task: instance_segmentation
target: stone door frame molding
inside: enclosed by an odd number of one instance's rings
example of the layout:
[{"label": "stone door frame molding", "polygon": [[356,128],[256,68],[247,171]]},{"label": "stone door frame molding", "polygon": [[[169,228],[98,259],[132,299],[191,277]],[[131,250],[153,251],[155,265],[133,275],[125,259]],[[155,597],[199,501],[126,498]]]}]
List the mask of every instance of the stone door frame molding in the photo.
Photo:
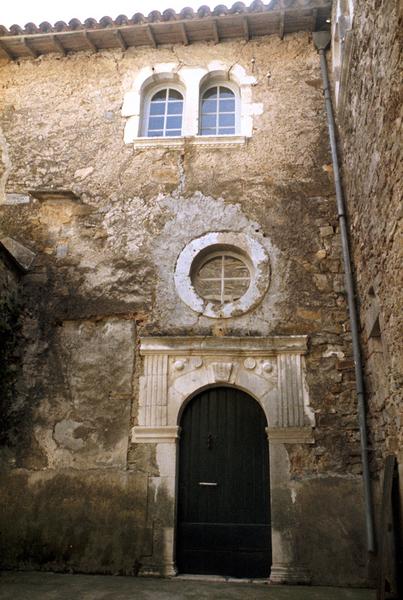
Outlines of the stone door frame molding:
[{"label": "stone door frame molding", "polygon": [[[180,434],[179,422],[186,403],[204,388],[225,385],[241,389],[254,398],[262,407],[267,419],[270,463],[272,534],[272,554],[273,560],[270,579],[274,582],[306,583],[310,579],[306,569],[294,559],[293,544],[293,531],[285,525],[283,516],[284,492],[292,497],[292,488],[286,444],[313,444],[314,413],[309,405],[309,397],[305,377],[304,355],[307,351],[308,337],[301,335],[264,337],[223,337],[203,336],[184,337],[146,337],[140,339],[140,354],[144,360],[144,373],[140,378],[138,422],[132,429],[132,442],[136,444],[155,444],[160,476],[150,482],[156,492],[161,485],[172,500],[172,510],[158,532],[153,532],[160,546],[149,563],[143,566],[143,574],[176,575],[175,556],[175,501],[177,490],[177,444]],[[297,515],[297,507],[291,502],[290,507]],[[295,536],[299,526],[294,518]]]}]

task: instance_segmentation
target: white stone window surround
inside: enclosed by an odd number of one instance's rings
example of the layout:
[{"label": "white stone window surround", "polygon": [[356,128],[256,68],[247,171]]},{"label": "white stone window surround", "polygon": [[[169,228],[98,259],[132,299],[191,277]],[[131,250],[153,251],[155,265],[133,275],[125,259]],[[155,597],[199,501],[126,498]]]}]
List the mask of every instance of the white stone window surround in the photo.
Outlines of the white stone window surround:
[{"label": "white stone window surround", "polygon": [[[185,92],[183,86],[175,82],[163,82],[158,85],[149,87],[145,93],[143,97],[142,106],[142,112],[143,118],[141,119],[140,128],[141,135],[148,138],[149,136],[146,135],[148,128],[148,122],[150,114],[150,110],[151,100],[154,95],[160,91],[167,89],[167,88],[178,91],[182,95],[183,99],[182,120],[182,129],[183,127],[183,116],[185,108],[185,101],[186,103]],[[165,138],[169,136],[163,136]],[[177,136],[174,137],[177,139]]]},{"label": "white stone window surround", "polygon": [[[229,318],[247,312],[255,307],[263,298],[268,289],[270,281],[270,264],[269,257],[265,249],[257,240],[248,235],[238,232],[210,232],[200,237],[196,238],[186,245],[178,257],[174,277],[175,284],[178,295],[184,303],[196,312],[210,318]],[[203,299],[197,294],[192,281],[193,269],[202,255],[208,252],[223,251],[232,250],[244,258],[249,267],[251,278],[249,287],[245,294],[237,300],[218,305]]]},{"label": "white stone window surround", "polygon": [[[124,142],[138,147],[161,146],[165,147],[170,146],[175,147],[182,146],[185,142],[200,145],[237,145],[245,143],[246,139],[252,136],[253,126],[253,116],[263,114],[263,103],[252,103],[252,88],[257,82],[256,78],[248,75],[243,67],[238,64],[233,65],[219,61],[212,61],[205,67],[191,67],[174,63],[161,63],[142,68],[133,79],[131,88],[125,95],[122,110],[122,116],[127,118],[124,134]],[[169,85],[177,85],[183,89],[184,105],[182,128],[183,138],[149,138],[142,135],[142,116],[144,109],[144,99],[153,87],[164,84]],[[230,85],[238,91],[239,105],[239,130],[236,135],[220,136],[198,136],[199,122],[200,91],[213,83],[218,81],[224,85]]]}]

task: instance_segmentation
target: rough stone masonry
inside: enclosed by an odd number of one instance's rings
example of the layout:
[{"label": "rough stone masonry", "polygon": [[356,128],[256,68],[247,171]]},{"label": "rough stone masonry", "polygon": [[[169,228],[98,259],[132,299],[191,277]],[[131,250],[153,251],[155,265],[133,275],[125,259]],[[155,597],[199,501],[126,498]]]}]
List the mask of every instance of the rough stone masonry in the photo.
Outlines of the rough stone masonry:
[{"label": "rough stone masonry", "polygon": [[[163,572],[165,515],[174,509],[175,499],[159,482],[162,468],[154,444],[131,443],[131,427],[138,424],[139,379],[144,370],[138,347],[143,336],[309,336],[304,369],[311,410],[314,416],[313,443],[287,443],[281,460],[292,488],[284,497],[283,531],[315,584],[360,585],[366,581],[360,455],[350,337],[318,58],[308,33],[295,33],[287,36],[179,46],[46,56],[14,62],[1,61],[2,235],[13,238],[37,255],[21,284],[24,303],[21,319],[22,366],[13,393],[21,420],[18,438],[2,448],[0,537],[2,567],[137,575],[148,568]],[[201,69],[213,61],[239,65],[257,81],[251,88],[253,101],[263,105],[262,115],[254,115],[252,136],[243,145],[225,146],[137,147],[123,142],[126,119],[120,114],[124,97],[140,69],[160,62]],[[269,251],[272,269],[269,289],[255,309],[228,319],[213,319],[196,313],[178,299],[173,280],[176,259],[188,242],[211,231],[228,231],[251,236]]]}]

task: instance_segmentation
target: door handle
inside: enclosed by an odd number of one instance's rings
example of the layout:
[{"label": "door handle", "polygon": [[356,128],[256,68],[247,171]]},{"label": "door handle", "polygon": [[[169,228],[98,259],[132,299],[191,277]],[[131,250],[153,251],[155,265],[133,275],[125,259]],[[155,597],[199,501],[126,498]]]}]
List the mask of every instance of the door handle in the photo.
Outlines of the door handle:
[{"label": "door handle", "polygon": [[215,482],[199,482],[198,485],[203,486],[209,486],[214,487],[219,485]]}]

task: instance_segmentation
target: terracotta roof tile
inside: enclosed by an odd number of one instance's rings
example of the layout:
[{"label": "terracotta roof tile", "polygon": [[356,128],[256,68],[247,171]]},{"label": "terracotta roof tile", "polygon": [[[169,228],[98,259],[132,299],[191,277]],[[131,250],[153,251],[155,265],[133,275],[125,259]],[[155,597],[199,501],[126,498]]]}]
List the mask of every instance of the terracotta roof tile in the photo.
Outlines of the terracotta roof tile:
[{"label": "terracotta roof tile", "polygon": [[[98,21],[92,18],[85,19],[84,26],[78,18],[72,18],[67,26],[63,21],[59,21],[52,27],[48,22],[44,22],[38,27],[33,23],[26,24],[24,28],[18,25],[13,25],[8,29],[0,24],[0,35],[11,35],[32,34],[44,32],[76,31],[84,27],[94,29],[102,29],[107,27],[148,23],[157,23],[167,21],[201,18],[231,14],[264,12],[281,9],[300,8],[309,7],[313,0],[272,0],[266,4],[259,0],[254,0],[248,7],[242,2],[236,2],[229,8],[223,4],[219,4],[212,11],[207,5],[202,5],[196,11],[189,7],[185,7],[177,14],[174,9],[168,8],[162,13],[157,10],[153,10],[146,16],[141,13],[135,13],[130,20],[126,15],[120,15],[114,20],[108,16],[104,16]],[[329,4],[332,0],[318,0],[314,5]]]},{"label": "terracotta roof tile", "polygon": [[70,52],[120,49],[124,51],[130,47],[142,46],[146,45],[156,47],[162,44],[192,43],[202,41],[216,42],[243,37],[248,40],[259,36],[277,34],[281,37],[288,33],[329,28],[332,0],[272,0],[266,4],[259,0],[255,0],[248,6],[239,0],[230,7],[219,3],[213,10],[203,4],[196,11],[187,6],[177,13],[171,7],[163,11],[153,10],[146,16],[141,13],[136,13],[130,18],[126,15],[120,14],[115,20],[106,15],[100,19],[88,18],[82,23],[78,18],[72,18],[67,24],[60,20],[53,25],[45,21],[38,26],[33,23],[26,24],[24,28],[15,24],[8,29],[0,24],[0,56],[13,60],[19,58],[35,58],[42,54],[58,52],[65,55]]}]

